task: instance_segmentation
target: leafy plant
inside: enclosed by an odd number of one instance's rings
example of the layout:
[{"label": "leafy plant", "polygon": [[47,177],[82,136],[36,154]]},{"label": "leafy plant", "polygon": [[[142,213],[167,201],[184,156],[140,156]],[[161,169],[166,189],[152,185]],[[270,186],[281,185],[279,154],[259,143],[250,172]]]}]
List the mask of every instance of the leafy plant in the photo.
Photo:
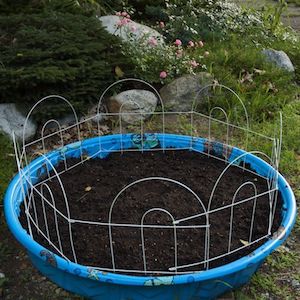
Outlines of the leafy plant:
[{"label": "leafy plant", "polygon": [[209,0],[204,0],[200,1],[196,0],[190,0],[186,1],[178,0],[170,0],[165,2],[167,3],[166,13],[168,17],[167,28],[166,26],[165,33],[168,39],[171,40],[179,36],[186,42],[192,39],[203,38],[207,40],[211,38],[223,39],[227,34],[234,33],[254,32],[257,31],[264,35],[263,23],[258,12],[247,10],[229,1]]},{"label": "leafy plant", "polygon": [[109,0],[105,1],[99,0],[42,0],[38,1],[34,0],[20,0],[14,1],[4,0],[0,0],[0,10],[2,14],[16,14],[20,12],[28,14],[29,13],[39,13],[43,11],[58,11],[64,13],[91,15],[96,13],[99,15],[111,14],[114,10],[122,9],[122,0]]},{"label": "leafy plant", "polygon": [[[13,155],[14,151],[11,142],[7,137],[0,133],[0,166],[1,164],[0,173],[0,204],[2,203],[4,196],[5,189],[16,168],[14,159]],[[4,251],[4,246],[0,244],[0,256],[2,256],[2,251]]]},{"label": "leafy plant", "polygon": [[[258,46],[250,40],[246,38],[242,39],[238,36],[234,35],[230,35],[224,42],[215,41],[206,43],[206,49],[209,53],[205,60],[208,71],[221,83],[230,87],[240,95],[246,106],[251,119],[259,122],[276,117],[276,112],[282,110],[285,105],[296,99],[300,89],[293,81],[294,78],[292,74],[280,69],[266,61],[264,57],[261,53],[263,45]],[[236,106],[236,102],[232,94],[224,93],[224,96],[218,95],[217,99],[212,99],[214,106],[216,104],[231,110]],[[291,44],[286,41],[286,45]],[[197,52],[193,54],[197,57]],[[294,54],[297,55],[297,49]]]},{"label": "leafy plant", "polygon": [[[116,30],[123,30],[127,37],[128,42],[124,43],[122,47],[123,54],[131,59],[131,63],[135,66],[134,73],[135,77],[140,78],[153,83],[166,83],[178,76],[186,74],[192,74],[202,69],[206,69],[205,65],[199,63],[203,60],[203,55],[194,56],[194,48],[203,48],[203,43],[190,41],[189,45],[186,47],[183,46],[181,40],[177,39],[171,44],[165,44],[164,41],[148,33],[144,33],[143,35],[136,35],[135,32],[136,29],[127,16],[123,18],[121,18]],[[203,50],[198,50],[203,53]]]},{"label": "leafy plant", "polygon": [[287,8],[287,4],[286,0],[279,0],[277,4],[275,6],[271,5],[263,7],[262,19],[266,28],[273,34],[275,35],[281,31],[279,30],[284,28],[283,27],[281,21],[281,17],[283,13]]},{"label": "leafy plant", "polygon": [[31,103],[50,94],[60,94],[70,100],[79,110],[84,111],[88,102],[96,101],[101,91],[115,79],[114,66],[119,66],[126,70],[125,75],[131,76],[131,69],[128,59],[122,55],[119,39],[109,34],[103,29],[99,20],[93,17],[56,12],[45,12],[36,14],[0,16],[1,56],[0,83],[0,99],[4,102]]}]

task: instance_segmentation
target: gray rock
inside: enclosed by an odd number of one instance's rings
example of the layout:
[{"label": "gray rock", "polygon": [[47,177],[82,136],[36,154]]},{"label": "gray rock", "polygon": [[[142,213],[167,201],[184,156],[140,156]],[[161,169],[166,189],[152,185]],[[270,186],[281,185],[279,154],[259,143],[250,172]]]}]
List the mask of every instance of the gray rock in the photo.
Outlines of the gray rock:
[{"label": "gray rock", "polygon": [[[130,90],[124,91],[115,96],[110,97],[107,102],[107,107],[109,112],[114,113],[122,113],[122,120],[128,123],[132,124],[138,122],[136,121],[144,120],[151,116],[155,110],[157,105],[158,97],[153,93],[149,91],[145,90],[132,89]],[[126,113],[138,113],[133,115],[125,114]]]},{"label": "gray rock", "polygon": [[[0,104],[0,130],[7,134],[12,138],[12,136],[13,132],[14,132],[17,139],[21,141],[22,141],[23,135],[23,129],[25,122],[26,117],[20,112],[17,109],[15,104],[11,103],[7,104]],[[35,135],[37,127],[37,126],[33,121],[29,119],[26,126],[25,131],[25,141],[26,141]]]},{"label": "gray rock", "polygon": [[[102,23],[103,27],[105,27],[107,31],[111,34],[118,36],[125,41],[129,41],[129,37],[128,33],[131,33],[134,38],[141,39],[149,37],[155,37],[158,41],[160,43],[164,43],[164,40],[162,35],[157,31],[145,25],[132,21],[125,25],[120,28],[116,27],[118,23],[121,19],[122,18],[114,15],[107,15],[109,16],[105,16],[99,17],[99,19]],[[136,30],[131,30],[134,28]]]},{"label": "gray rock", "polygon": [[290,59],[287,54],[283,51],[280,51],[272,49],[264,49],[262,52],[264,56],[265,56],[267,60],[273,63],[280,68],[287,70],[289,72],[294,72],[295,70],[293,65]]},{"label": "gray rock", "polygon": [[291,283],[293,288],[298,289],[296,290],[300,290],[300,282],[298,280],[294,279],[291,281]]},{"label": "gray rock", "polygon": [[[212,83],[213,79],[211,75],[205,72],[202,72],[195,75],[185,75],[181,77],[176,79],[170,83],[166,85],[160,90],[160,94],[162,98],[164,104],[167,110],[176,111],[191,111],[193,103],[197,97],[197,93],[205,86]],[[199,103],[201,98],[209,92],[209,88],[202,92],[196,102]]]},{"label": "gray rock", "polygon": [[100,105],[99,114],[98,113],[98,104],[99,103],[95,104],[91,107],[89,108],[87,116],[86,115],[85,119],[93,117],[91,118],[92,122],[96,123],[100,122],[100,123],[106,120],[107,120],[106,112],[107,113],[105,106],[103,105],[104,104]]}]

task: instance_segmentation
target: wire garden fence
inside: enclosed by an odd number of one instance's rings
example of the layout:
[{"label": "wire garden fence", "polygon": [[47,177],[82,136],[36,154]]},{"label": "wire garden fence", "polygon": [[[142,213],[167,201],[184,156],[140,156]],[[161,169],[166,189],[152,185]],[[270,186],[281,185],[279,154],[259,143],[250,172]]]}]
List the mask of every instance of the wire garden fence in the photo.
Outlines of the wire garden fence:
[{"label": "wire garden fence", "polygon": [[[57,119],[51,118],[41,127],[40,137],[26,143],[24,136],[20,146],[14,138],[17,167],[21,176],[24,207],[27,223],[27,231],[33,240],[39,234],[62,257],[69,261],[78,262],[78,254],[73,241],[79,237],[73,235],[73,225],[82,224],[104,228],[108,233],[108,241],[110,256],[110,267],[98,266],[92,267],[102,271],[144,275],[149,274],[185,274],[197,270],[209,270],[212,262],[231,255],[271,237],[274,217],[278,196],[278,173],[282,136],[282,119],[280,114],[278,132],[273,138],[251,130],[247,110],[241,98],[231,89],[222,85],[207,85],[196,96],[190,111],[186,112],[165,111],[164,104],[157,90],[145,81],[134,79],[123,79],[109,86],[100,97],[96,114],[84,119],[79,119],[72,104],[62,96],[52,95],[44,98],[37,102],[28,113],[24,126],[24,133],[28,122],[32,115],[43,103],[55,100],[68,107],[74,118],[74,124],[63,127]],[[185,183],[168,177],[156,176],[140,178],[123,187],[111,200],[107,220],[101,221],[73,218],[67,191],[65,190],[62,175],[96,157],[103,157],[109,153],[143,152],[156,151],[163,152],[182,150],[199,152],[207,156],[224,162],[224,168],[214,182],[209,198],[204,200]],[[198,212],[178,219],[167,209],[157,206],[145,210],[139,222],[134,223],[113,221],[118,213],[117,203],[122,200],[128,190],[143,183],[151,184],[155,182],[161,182],[181,188],[193,198]],[[102,105],[108,93],[119,85],[126,84],[131,81],[142,84],[156,95],[159,102],[159,110],[151,114],[150,121],[145,120],[146,113],[134,99],[128,99],[137,108],[134,112],[126,111],[124,103],[117,114],[102,110]],[[116,248],[113,231],[117,228],[134,229],[138,236],[142,260],[140,269],[123,269],[119,267],[115,256]],[[259,193],[254,181],[245,181],[236,190],[230,202],[218,207],[213,206],[214,196],[221,181],[234,166],[266,179],[267,189]],[[149,252],[151,251],[147,245],[147,228],[153,232],[168,229],[172,234],[172,263],[167,270],[154,270],[148,267]],[[235,96],[236,104],[244,114],[244,124],[230,120],[232,116],[222,106],[209,107],[208,114],[199,112],[197,108],[197,100],[205,91],[213,89],[225,90]],[[178,248],[178,232],[188,229],[202,231],[204,250],[199,260],[186,264],[181,264]],[[211,225],[212,215],[229,210],[228,236],[224,236],[226,251],[216,256],[211,255]],[[83,145],[86,138],[83,129],[94,123],[96,127],[88,138],[96,138],[103,135],[102,122],[111,118],[115,121],[115,141],[119,147],[107,148],[102,139],[97,140],[96,148],[91,156]],[[248,237],[240,247],[233,247],[233,227],[236,209],[248,203],[251,203]],[[184,118],[185,123],[185,135],[189,136],[189,142],[170,148],[166,136],[176,133],[177,126],[169,126],[169,120]],[[267,225],[264,235],[254,236],[253,229],[257,221],[256,214],[257,202],[268,201],[268,210],[265,217]],[[247,165],[247,156],[256,155],[271,165],[273,169],[263,176],[258,174]],[[50,187],[53,180],[59,185],[64,202],[64,209],[58,208],[56,195]],[[168,224],[150,224],[145,221],[150,214],[162,215],[169,220]],[[27,166],[34,159],[44,160],[43,168],[36,172]],[[59,151],[62,168],[58,168],[50,157],[54,151]],[[128,149],[126,136],[129,131],[138,147]],[[269,153],[265,153],[251,144],[253,140],[268,146]],[[63,238],[61,234],[61,224],[60,219],[67,225],[68,239]],[[134,116],[137,120],[131,128],[124,120],[124,116]],[[244,189],[250,190],[252,195],[243,199],[239,196]],[[69,160],[69,153],[75,153],[80,158],[76,162]],[[65,254],[65,246],[71,249],[72,256]],[[196,147],[195,142],[200,139],[204,147]],[[50,226],[54,225],[55,235],[51,234]],[[149,128],[150,123],[155,123],[155,128]],[[70,131],[74,138],[70,144]],[[49,222],[50,215],[54,221],[52,225]],[[159,136],[160,144],[155,144]],[[236,152],[236,147],[244,151]],[[150,147],[153,142],[157,147]],[[52,131],[46,132],[50,126]],[[38,211],[37,206],[43,208]]]}]

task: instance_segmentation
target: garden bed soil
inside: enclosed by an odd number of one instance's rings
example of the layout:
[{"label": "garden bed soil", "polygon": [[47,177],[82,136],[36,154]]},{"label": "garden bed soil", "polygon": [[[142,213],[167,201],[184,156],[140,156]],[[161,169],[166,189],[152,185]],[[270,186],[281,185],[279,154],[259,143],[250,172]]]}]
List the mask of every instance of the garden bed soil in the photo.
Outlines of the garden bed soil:
[{"label": "garden bed soil", "polygon": [[[100,222],[108,222],[109,210],[114,199],[122,188],[138,179],[154,176],[168,177],[185,184],[199,196],[206,208],[214,185],[218,177],[227,165],[226,163],[206,155],[190,151],[177,151],[169,150],[164,153],[160,151],[142,152],[111,153],[106,159],[92,159],[60,175],[68,200],[72,219]],[[113,208],[112,215],[112,223],[123,223],[140,224],[143,214],[148,210],[154,208],[165,208],[176,219],[202,213],[203,209],[196,198],[185,189],[173,183],[155,180],[143,182],[133,186],[120,195]],[[78,263],[91,266],[106,268],[112,268],[108,226],[72,223],[72,233]],[[173,229],[144,228],[147,269],[157,271],[152,274],[157,275],[174,265],[174,240]],[[141,239],[141,232],[140,228],[112,227],[115,264],[117,269],[143,270],[143,263]],[[258,195],[268,190],[266,179],[236,166],[231,166],[220,182],[212,199],[211,209],[215,209],[231,204],[234,194],[241,184],[249,181],[255,183]],[[178,265],[189,264],[204,260],[205,228],[190,228],[177,230],[178,256]],[[211,214],[209,219],[210,227],[210,244],[209,253],[211,258],[227,253],[229,236],[231,209],[227,208]],[[234,207],[231,250],[246,245],[249,238],[254,199]],[[265,236],[268,231],[269,207],[269,195],[257,197],[252,240]],[[210,268],[223,265],[249,254],[267,240],[263,240],[234,253],[210,262]],[[73,261],[68,223],[58,215],[59,230],[64,255]],[[66,214],[66,207],[57,178],[47,182],[55,197],[56,207]],[[166,213],[152,212],[145,217],[144,224],[156,224],[171,225],[172,221]],[[49,205],[45,205],[51,240],[58,246],[58,242],[53,211]],[[282,200],[279,194],[272,230],[273,233],[278,229],[281,219]],[[46,233],[45,225],[42,220],[43,212],[41,202],[36,194],[35,199],[40,228]],[[236,202],[254,195],[253,188],[249,186],[238,193]],[[57,253],[42,236],[33,230],[34,239],[46,248]],[[206,225],[206,218],[202,216],[195,219],[183,222],[179,225]],[[24,228],[28,228],[23,204],[20,219]],[[203,264],[181,270],[188,271],[204,270]],[[68,166],[78,163],[79,159],[68,159]],[[59,171],[65,168],[61,162],[57,169]],[[50,199],[46,191],[45,196]]]}]

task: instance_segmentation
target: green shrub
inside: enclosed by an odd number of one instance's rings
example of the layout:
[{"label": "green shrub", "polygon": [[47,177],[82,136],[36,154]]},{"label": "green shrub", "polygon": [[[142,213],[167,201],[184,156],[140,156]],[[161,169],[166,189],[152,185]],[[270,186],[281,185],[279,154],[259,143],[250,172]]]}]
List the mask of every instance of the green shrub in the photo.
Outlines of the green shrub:
[{"label": "green shrub", "polygon": [[2,102],[14,102],[21,103],[34,102],[41,98],[50,94],[60,94],[68,99],[80,110],[84,110],[84,104],[96,100],[103,89],[115,79],[114,67],[119,66],[126,71],[126,75],[131,76],[130,67],[121,52],[119,39],[109,34],[101,27],[101,23],[96,18],[57,12],[45,12],[36,14],[0,16],[1,55],[0,78],[0,98]]},{"label": "green shrub", "polygon": [[[139,21],[143,21],[149,24],[153,23],[153,21],[162,20],[167,20],[167,17],[165,12],[166,4],[169,1],[163,0],[123,0],[122,6],[120,10],[124,10],[130,13],[134,19]],[[115,9],[116,9],[116,5],[114,4]]]},{"label": "green shrub", "polygon": [[123,0],[57,0],[17,0],[13,1],[7,0],[0,0],[0,10],[1,14],[17,14],[21,12],[26,14],[31,13],[38,13],[42,11],[58,11],[64,13],[80,14],[89,15],[97,13],[98,15],[102,15],[109,14],[116,10],[122,10]]},{"label": "green shrub", "polygon": [[[158,38],[150,35],[146,33],[142,36],[138,36],[134,34],[135,29],[128,18],[123,18],[122,22],[127,20],[126,24],[120,25],[120,30],[126,34],[128,41],[123,43],[122,48],[122,52],[126,57],[130,58],[131,62],[135,67],[134,72],[134,76],[152,83],[160,83],[164,84],[169,82],[175,78],[187,74],[193,74],[207,68],[202,63],[204,50],[203,49],[197,52],[197,57],[194,56],[194,48],[202,48],[198,42],[189,41],[193,44],[186,47],[183,46],[181,40],[178,39],[171,44],[166,44]],[[203,55],[199,55],[200,52]]]},{"label": "green shrub", "polygon": [[[242,7],[228,0],[166,0],[159,6],[145,6],[139,14],[135,14],[136,19],[142,19],[146,16],[149,18],[144,20],[152,25],[154,20],[167,22],[163,32],[169,42],[179,38],[186,43],[190,40],[204,39],[205,40],[222,40],[232,33],[242,35],[246,34],[251,35],[254,40],[269,40],[273,41],[274,39],[284,40],[288,39],[296,43],[298,41],[297,36],[294,31],[282,25],[280,21],[280,17],[285,7],[285,1],[281,0],[276,6],[270,6],[267,10],[261,11]],[[133,9],[136,10],[142,9],[137,5],[133,5]],[[146,0],[142,1],[137,0],[134,2],[147,2]],[[149,16],[151,17],[150,23]]]},{"label": "green shrub", "polygon": [[190,40],[202,38],[207,40],[211,38],[220,39],[231,33],[242,33],[251,31],[265,34],[264,30],[263,23],[258,12],[247,10],[229,1],[211,0],[170,0],[165,11],[168,17],[167,26],[165,30],[165,33],[169,41],[179,37],[186,42]]},{"label": "green shrub", "polygon": [[12,143],[8,138],[1,133],[0,134],[0,167],[1,165],[0,172],[0,203],[1,205],[4,197],[4,194],[10,179],[15,171],[16,171],[16,166],[14,156],[14,151]]}]

